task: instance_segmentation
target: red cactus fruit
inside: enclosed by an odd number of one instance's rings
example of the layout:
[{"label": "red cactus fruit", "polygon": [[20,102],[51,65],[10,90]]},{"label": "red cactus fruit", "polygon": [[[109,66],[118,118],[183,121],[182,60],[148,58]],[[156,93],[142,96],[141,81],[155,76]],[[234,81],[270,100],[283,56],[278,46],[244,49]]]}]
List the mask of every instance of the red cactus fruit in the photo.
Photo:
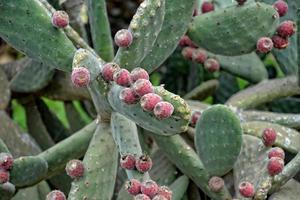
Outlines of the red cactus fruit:
[{"label": "red cactus fruit", "polygon": [[12,168],[14,160],[11,154],[7,153],[0,153],[0,169],[9,170]]},{"label": "red cactus fruit", "polygon": [[284,38],[289,37],[290,37],[296,32],[297,28],[296,24],[294,24],[296,23],[290,20],[288,20],[283,22],[278,26],[277,30],[277,34],[282,37]]},{"label": "red cactus fruit", "polygon": [[68,26],[69,22],[69,18],[68,14],[64,11],[55,11],[52,16],[52,22],[53,26],[54,26],[58,28],[66,28],[64,27]]},{"label": "red cactus fruit", "polygon": [[280,17],[285,16],[288,11],[288,4],[283,0],[277,0],[273,5],[273,6],[277,11]]},{"label": "red cactus fruit", "polygon": [[270,52],[273,48],[273,43],[271,38],[267,37],[261,37],[257,42],[257,46],[256,46],[258,51],[262,53],[266,53]]},{"label": "red cactus fruit", "polygon": [[8,182],[10,178],[10,175],[8,171],[3,169],[0,169],[0,184],[2,184]]},{"label": "red cactus fruit", "polygon": [[141,192],[146,195],[150,197],[151,198],[152,198],[157,194],[159,186],[158,186],[156,182],[152,180],[148,180],[148,181],[143,182],[141,186]]},{"label": "red cactus fruit", "polygon": [[168,118],[173,114],[174,110],[174,106],[170,103],[165,101],[162,101],[158,103],[155,106],[153,112],[154,110],[154,115],[159,119],[164,119]]},{"label": "red cactus fruit", "polygon": [[149,80],[145,79],[140,79],[136,81],[132,86],[132,88],[137,95],[141,97],[145,95],[146,94],[155,92],[154,91],[154,89],[151,82]]},{"label": "red cactus fruit", "polygon": [[169,187],[165,186],[160,186],[158,190],[158,191],[157,195],[162,196],[167,200],[172,200],[172,192]]},{"label": "red cactus fruit", "polygon": [[158,95],[154,93],[149,93],[142,96],[142,98],[140,100],[141,108],[142,106],[143,110],[148,111],[153,111],[154,108],[156,104],[162,101],[162,98]]},{"label": "red cactus fruit", "polygon": [[278,174],[283,171],[284,165],[284,160],[281,158],[277,157],[273,157],[269,159],[268,163],[267,168],[269,175],[274,176]]},{"label": "red cactus fruit", "polygon": [[215,192],[219,192],[223,189],[224,185],[225,184],[223,179],[219,177],[215,176],[213,177],[211,177],[209,181],[209,187],[211,191]]},{"label": "red cactus fruit", "polygon": [[179,42],[179,45],[182,47],[188,46],[191,47],[196,48],[197,46],[187,35],[183,35],[185,36],[182,36]]},{"label": "red cactus fruit", "polygon": [[183,48],[181,53],[184,58],[190,60],[192,60],[194,51],[195,51],[195,48],[191,47],[187,47]]},{"label": "red cactus fruit", "polygon": [[195,127],[197,122],[201,115],[201,112],[197,111],[194,111],[192,114],[190,123],[191,125],[191,126]]},{"label": "red cactus fruit", "polygon": [[244,5],[244,3],[248,0],[236,0],[237,4],[238,2],[238,5],[242,6],[240,5]]},{"label": "red cactus fruit", "polygon": [[202,13],[206,13],[209,12],[214,11],[214,4],[211,2],[206,1],[205,3],[204,1],[201,7],[201,9]]},{"label": "red cactus fruit", "polygon": [[273,157],[278,157],[284,160],[285,156],[285,153],[283,149],[278,147],[275,147],[271,149],[268,153],[268,157],[269,159]]},{"label": "red cactus fruit", "polygon": [[148,196],[144,194],[139,194],[135,196],[134,195],[134,200],[150,200],[152,199]]},{"label": "red cactus fruit", "polygon": [[212,73],[218,71],[220,69],[220,65],[218,61],[217,60],[213,58],[211,58],[207,59],[204,63],[204,67],[208,72]]},{"label": "red cactus fruit", "polygon": [[131,170],[135,168],[135,166],[136,160],[134,156],[130,154],[125,154],[127,155],[122,155],[120,159],[120,166],[124,169],[126,169]]},{"label": "red cactus fruit", "polygon": [[130,77],[131,75],[131,80],[133,83],[139,79],[144,79],[149,80],[149,75],[147,71],[144,69],[139,67],[134,69],[131,72]]},{"label": "red cactus fruit", "polygon": [[120,100],[127,104],[136,104],[138,102],[139,98],[139,97],[134,91],[132,88],[126,88],[122,89],[122,90],[119,95]]},{"label": "red cactus fruit", "polygon": [[277,137],[277,134],[275,130],[271,128],[267,128],[263,130],[262,140],[265,146],[269,147],[273,145],[274,144]]},{"label": "red cactus fruit", "polygon": [[140,193],[141,191],[141,184],[138,180],[134,179],[130,179],[132,180],[126,182],[125,184],[125,188],[129,194],[134,195],[136,195]]},{"label": "red cactus fruit", "polygon": [[154,200],[168,200],[165,196],[161,195],[160,196],[159,194],[155,196],[151,199]]},{"label": "red cactus fruit", "polygon": [[289,43],[289,42],[288,38],[284,38],[278,35],[274,35],[272,38],[273,43],[275,48],[280,49],[284,49],[288,47]]},{"label": "red cactus fruit", "polygon": [[111,81],[115,80],[113,78],[114,73],[119,70],[120,70],[120,68],[118,64],[114,63],[107,63],[103,66],[102,71],[102,77],[105,78],[103,79],[107,81]]},{"label": "red cactus fruit", "polygon": [[74,179],[77,179],[82,177],[84,173],[85,170],[83,162],[79,160],[73,159],[75,160],[70,160],[67,164],[65,169],[68,176],[69,176]]},{"label": "red cactus fruit", "polygon": [[113,76],[114,81],[119,85],[122,86],[126,87],[130,86],[131,82],[130,73],[128,70],[124,69],[119,69],[121,70],[116,71]]},{"label": "red cactus fruit", "polygon": [[203,64],[207,59],[207,54],[205,50],[203,49],[196,49],[198,50],[194,50],[192,57],[192,60],[198,63]]},{"label": "red cactus fruit", "polygon": [[144,173],[148,171],[152,168],[152,160],[149,156],[144,154],[145,155],[140,156],[136,161],[135,166],[138,171]]},{"label": "red cactus fruit", "polygon": [[71,79],[72,83],[77,87],[83,87],[88,85],[90,81],[90,73],[88,69],[84,67],[77,67],[72,70]]},{"label": "red cactus fruit", "polygon": [[115,35],[114,40],[117,46],[120,47],[129,47],[131,44],[133,40],[133,38],[132,34],[129,30],[125,29],[122,29],[118,31]]},{"label": "red cactus fruit", "polygon": [[242,196],[248,198],[250,198],[254,196],[255,192],[255,190],[253,184],[249,182],[244,182],[240,183],[239,187],[239,191]]},{"label": "red cactus fruit", "polygon": [[47,195],[46,200],[66,200],[66,198],[64,194],[64,193],[58,190],[54,190],[52,191]]}]

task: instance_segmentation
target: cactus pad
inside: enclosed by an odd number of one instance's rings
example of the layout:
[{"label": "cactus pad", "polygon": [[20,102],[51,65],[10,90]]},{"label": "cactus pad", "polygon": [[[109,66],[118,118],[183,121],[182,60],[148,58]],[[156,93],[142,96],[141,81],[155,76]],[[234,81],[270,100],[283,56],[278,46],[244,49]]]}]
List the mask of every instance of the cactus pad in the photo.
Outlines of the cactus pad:
[{"label": "cactus pad", "polygon": [[132,69],[138,67],[142,60],[152,48],[155,41],[160,31],[162,26],[165,13],[165,0],[144,0],[141,4],[133,18],[129,26],[129,29],[132,33],[133,37],[133,41],[129,48],[119,48],[116,56],[114,61],[124,68],[128,69]]},{"label": "cactus pad", "polygon": [[9,102],[10,98],[10,94],[11,94],[10,92],[9,85],[6,75],[2,69],[0,69],[0,95],[1,93],[0,102],[0,110],[4,110],[7,106]]},{"label": "cactus pad", "polygon": [[235,162],[240,152],[241,147],[242,143],[242,131],[240,123],[237,117],[228,107],[220,105],[216,105],[211,107],[204,111],[203,111],[199,120],[196,125],[195,145],[197,152],[209,174],[213,176],[221,176],[225,174],[232,169]]},{"label": "cactus pad", "polygon": [[191,19],[193,9],[194,1],[178,0],[165,0],[165,14],[164,21],[162,27],[154,44],[153,47],[141,63],[140,66],[148,71],[149,73],[153,71],[163,63],[167,58],[175,49],[180,38],[185,32],[187,28],[188,23]]},{"label": "cactus pad", "polygon": [[119,97],[120,92],[124,88],[117,85],[114,85],[108,95],[108,99],[112,107],[120,113],[124,115],[135,122],[142,127],[153,132],[164,135],[172,135],[186,131],[189,122],[190,116],[190,109],[186,103],[180,97],[169,92],[162,87],[155,87],[155,93],[161,96],[164,100],[169,102],[173,105],[175,109],[173,115],[169,118],[160,120],[155,117],[153,113],[144,111],[139,104],[128,105],[121,101]]},{"label": "cactus pad", "polygon": [[31,186],[39,182],[44,178],[47,173],[48,169],[48,165],[46,161],[42,158],[35,156],[28,156],[26,157],[21,157],[15,160],[14,163],[13,168],[11,172],[11,182],[17,187]]},{"label": "cactus pad", "polygon": [[[129,154],[133,155],[137,157],[141,155],[143,153],[140,145],[138,135],[137,128],[134,122],[133,122],[122,115],[117,113],[112,113],[111,120],[111,126],[112,132],[115,142],[117,145],[121,156],[124,155]],[[130,179],[134,178],[139,180],[142,181],[144,176],[136,170],[126,170],[127,176]]]},{"label": "cactus pad", "polygon": [[188,34],[193,41],[200,46],[216,54],[232,56],[249,53],[255,50],[257,41],[260,37],[267,36],[272,36],[275,32],[275,30],[279,23],[279,17],[276,10],[270,5],[262,3],[252,3],[242,6],[234,6],[207,13],[206,14],[195,17],[189,28]]},{"label": "cactus pad", "polygon": [[53,76],[55,71],[52,67],[46,65],[42,62],[40,62],[29,59],[26,63],[24,69],[21,71],[11,80],[10,85],[11,90],[15,92],[22,92],[24,93],[35,92],[41,89],[47,85],[49,83]]},{"label": "cactus pad", "polygon": [[268,74],[266,69],[263,63],[257,55],[253,51],[253,53],[237,56],[228,56],[216,55],[209,53],[207,54],[211,57],[215,57],[220,63],[222,69],[232,74],[240,77],[249,81],[253,83],[259,82],[263,80],[268,78]]},{"label": "cactus pad", "polygon": [[116,146],[110,132],[110,128],[108,124],[101,123],[97,128],[92,139],[83,161],[85,168],[85,172],[83,177],[77,180],[73,181],[71,190],[70,191],[68,199],[70,200],[87,199],[111,199],[113,194],[115,181],[116,177],[118,160],[118,155]]},{"label": "cactus pad", "polygon": [[1,11],[0,16],[1,20],[0,27],[0,36],[17,49],[23,52],[28,56],[39,61],[43,62],[47,65],[49,65],[68,72],[71,69],[72,59],[75,49],[74,45],[72,43],[62,31],[53,27],[51,23],[51,17],[47,11],[38,0],[21,0],[23,1],[13,0],[8,1],[4,0],[0,0],[0,9]]},{"label": "cactus pad", "polygon": [[[247,135],[243,135],[243,142],[242,149],[237,161],[234,166],[234,182],[235,190],[238,191],[239,184],[244,181],[248,181],[253,184],[256,192],[258,195],[258,190],[262,188],[262,186],[266,187],[266,188],[270,189],[271,181],[267,171],[268,156],[267,152],[268,148],[265,148],[261,140],[255,137]],[[238,192],[237,197],[239,199],[245,199]]]}]

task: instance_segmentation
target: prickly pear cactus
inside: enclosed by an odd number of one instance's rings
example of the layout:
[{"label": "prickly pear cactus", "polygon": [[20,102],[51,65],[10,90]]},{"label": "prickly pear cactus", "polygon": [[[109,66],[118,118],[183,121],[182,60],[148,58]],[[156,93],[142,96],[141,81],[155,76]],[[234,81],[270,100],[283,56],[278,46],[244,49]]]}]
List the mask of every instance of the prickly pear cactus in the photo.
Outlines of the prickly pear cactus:
[{"label": "prickly pear cactus", "polygon": [[299,97],[300,93],[299,46],[299,0],[190,0],[146,0],[142,1],[94,0],[83,1],[79,0],[0,0],[0,200],[21,200],[25,199],[40,200],[130,200],[181,200],[206,199],[223,200],[244,199],[265,200],[298,199],[300,159],[300,128]]}]

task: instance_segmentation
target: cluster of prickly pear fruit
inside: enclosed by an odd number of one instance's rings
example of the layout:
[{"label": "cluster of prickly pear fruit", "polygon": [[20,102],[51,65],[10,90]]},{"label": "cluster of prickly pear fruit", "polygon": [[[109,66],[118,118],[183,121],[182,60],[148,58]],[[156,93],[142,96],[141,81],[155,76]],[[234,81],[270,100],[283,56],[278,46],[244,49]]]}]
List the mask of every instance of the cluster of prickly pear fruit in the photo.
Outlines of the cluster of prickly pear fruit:
[{"label": "cluster of prickly pear fruit", "polygon": [[[298,195],[288,191],[299,191],[300,135],[299,97],[300,91],[299,45],[300,35],[297,29],[300,5],[297,0],[264,0],[259,2],[252,0],[199,0],[195,1],[177,0],[145,0],[140,3],[97,0],[78,1],[28,0],[0,0],[0,49],[4,49],[0,61],[0,200],[19,200],[25,197],[34,200],[128,199],[143,200],[172,200],[193,199],[200,197],[219,200],[242,199],[297,199]],[[25,123],[16,116],[17,106],[24,107]],[[63,107],[53,111],[51,100],[59,101]],[[59,114],[64,109],[64,118]]]},{"label": "cluster of prickly pear fruit", "polygon": [[3,184],[9,182],[10,178],[10,172],[8,172],[12,169],[13,165],[13,159],[12,155],[11,155],[7,153],[0,153],[0,184]]}]

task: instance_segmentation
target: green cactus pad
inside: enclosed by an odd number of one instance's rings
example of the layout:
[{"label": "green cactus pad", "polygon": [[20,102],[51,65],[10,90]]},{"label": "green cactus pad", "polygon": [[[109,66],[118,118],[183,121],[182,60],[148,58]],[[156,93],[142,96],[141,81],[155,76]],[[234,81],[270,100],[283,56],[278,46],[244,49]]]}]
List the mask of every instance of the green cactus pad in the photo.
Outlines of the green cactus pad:
[{"label": "green cactus pad", "polygon": [[84,67],[88,69],[90,73],[91,79],[90,83],[88,86],[88,88],[92,97],[93,101],[98,113],[102,115],[101,117],[107,119],[109,119],[112,110],[106,98],[109,89],[108,84],[108,83],[104,81],[101,75],[101,70],[104,64],[104,61],[96,57],[92,53],[87,50],[83,49],[78,49],[75,54],[73,61],[73,68],[80,67]]},{"label": "green cactus pad", "polygon": [[48,169],[48,165],[45,159],[35,156],[27,156],[25,157],[21,157],[15,160],[14,163],[13,168],[10,173],[11,177],[11,183],[12,183],[17,187],[24,187],[33,185],[39,182],[44,178],[47,173]]},{"label": "green cactus pad", "polygon": [[215,57],[218,60],[220,64],[222,69],[236,76],[238,76],[249,81],[253,83],[259,82],[263,80],[268,78],[268,74],[266,69],[263,63],[257,55],[257,54],[253,52],[253,53],[237,56],[227,56],[217,55],[209,53],[207,54],[211,57]]},{"label": "green cactus pad", "polygon": [[14,185],[9,182],[7,182],[3,184],[0,184],[0,192],[1,200],[11,200],[14,195],[16,190]]},{"label": "green cactus pad", "polygon": [[10,153],[9,150],[6,145],[0,137],[0,153],[5,152],[6,153]]},{"label": "green cactus pad", "polygon": [[38,109],[34,99],[31,99],[31,101],[22,105],[25,107],[26,118],[26,122],[28,130],[31,135],[43,150],[47,149],[54,145],[55,144],[48,132],[45,125],[44,124],[42,119],[41,114]]},{"label": "green cactus pad", "polygon": [[160,66],[169,56],[175,49],[180,38],[186,31],[192,16],[194,3],[193,1],[179,0],[165,0],[165,12],[164,21],[162,27],[154,44],[153,47],[146,56],[139,66],[145,69],[150,73]]},{"label": "green cactus pad", "polygon": [[0,137],[7,146],[14,158],[27,155],[34,155],[40,152],[39,148],[33,140],[28,134],[24,134],[14,121],[11,119],[9,117],[4,111],[0,111],[0,120],[1,124],[0,129]]},{"label": "green cactus pad", "polygon": [[264,111],[246,111],[248,110],[240,112],[242,121],[246,121],[248,122],[252,121],[255,121],[268,122],[284,126],[290,128],[300,129],[300,114],[289,114],[279,113]]},{"label": "green cactus pad", "polygon": [[209,196],[213,199],[220,200],[231,199],[230,194],[225,187],[221,192],[215,193],[211,192],[208,185],[209,179],[209,175],[195,151],[188,145],[180,135],[176,135],[167,137],[156,134],[151,134],[154,138],[160,149],[162,150],[172,163],[174,163],[180,170],[183,173],[187,176],[192,180],[193,180],[196,185]]},{"label": "green cactus pad", "polygon": [[73,181],[71,189],[69,195],[68,200],[99,199],[107,200],[112,198],[114,190],[114,186],[116,177],[118,162],[118,154],[117,149],[114,143],[113,137],[111,135],[110,128],[109,124],[104,124],[102,123],[98,125],[88,149],[86,153],[83,161],[85,168],[85,172],[83,177],[79,179]]},{"label": "green cactus pad", "polygon": [[[121,156],[124,155],[129,154],[133,155],[137,157],[142,155],[142,151],[139,140],[138,135],[136,124],[122,115],[114,112],[111,117],[111,126],[112,132],[115,142],[118,147]],[[126,172],[128,179],[133,179],[131,178],[137,179],[141,181],[143,181],[144,174],[140,173],[136,170],[126,170]]]},{"label": "green cactus pad", "polygon": [[149,172],[151,179],[155,181],[157,184],[162,185],[169,185],[174,181],[176,180],[176,175],[178,172],[175,166],[169,160],[161,149],[159,149],[152,154],[151,153],[151,158],[153,162],[153,166]]},{"label": "green cactus pad", "polygon": [[106,0],[88,0],[87,3],[88,6],[89,22],[93,44],[95,50],[100,56],[100,57],[106,61],[110,61],[113,59],[114,53],[113,43],[111,35],[111,31],[109,22],[107,14],[106,4]]},{"label": "green cactus pad", "polygon": [[199,120],[196,125],[195,144],[197,152],[203,163],[206,169],[211,176],[222,176],[232,169],[235,162],[240,152],[242,143],[242,131],[241,126],[239,120],[235,114],[227,107],[222,105],[217,105],[211,107],[204,111],[203,111]]},{"label": "green cactus pad", "polygon": [[9,85],[8,80],[6,75],[2,69],[0,69],[0,95],[1,93],[0,100],[0,110],[4,110],[7,106],[9,104],[11,92],[9,88]]},{"label": "green cactus pad", "polygon": [[298,131],[276,124],[265,122],[256,121],[252,121],[250,122],[244,122],[243,121],[242,126],[244,133],[261,138],[263,133],[263,130],[267,128],[271,128],[275,130],[278,134],[275,143],[275,145],[287,150],[288,151],[292,153],[298,153],[300,150],[300,135]]},{"label": "green cactus pad", "polygon": [[[239,184],[244,181],[248,181],[253,184],[256,192],[256,196],[263,194],[266,195],[268,191],[264,191],[270,189],[271,184],[271,180],[268,174],[267,169],[268,157],[267,152],[268,154],[268,148],[265,148],[261,140],[255,137],[247,135],[243,135],[243,142],[242,149],[237,161],[234,166],[234,181],[235,191],[238,191]],[[237,192],[237,199],[246,199],[248,198],[244,198]]]},{"label": "green cactus pad", "polygon": [[54,74],[55,70],[51,67],[46,65],[42,62],[36,61],[29,59],[27,63],[26,61],[25,68],[21,71],[11,80],[10,85],[11,90],[15,92],[19,92],[26,93],[35,92],[41,89],[47,85],[51,80]]},{"label": "green cactus pad", "polygon": [[52,147],[41,153],[38,156],[46,160],[48,164],[48,170],[47,177],[49,177],[58,173],[65,168],[65,166],[69,160],[73,159],[77,159],[83,156],[87,149],[90,141],[96,128],[96,122],[94,121],[69,137],[66,139],[58,143]]},{"label": "green cactus pad", "polygon": [[[18,190],[18,192],[16,194],[12,199],[13,200],[22,200],[27,199],[42,200],[39,195],[39,193],[37,185],[34,186]],[[46,195],[45,197],[42,199],[45,199]]]},{"label": "green cactus pad", "polygon": [[219,86],[215,92],[214,97],[214,102],[217,103],[225,103],[229,98],[240,90],[239,87],[238,83],[237,78],[229,73],[223,71],[220,73],[219,80]]},{"label": "green cactus pad", "polygon": [[279,23],[279,17],[277,11],[270,5],[262,3],[251,3],[243,6],[234,6],[201,15],[195,17],[189,28],[188,34],[193,41],[200,46],[216,54],[232,56],[249,53],[255,50],[257,41],[260,37],[271,36],[273,35]]},{"label": "green cactus pad", "polygon": [[183,175],[178,178],[171,184],[169,188],[171,189],[172,193],[172,200],[182,200],[183,197],[185,192],[186,192],[189,184],[189,178],[187,176]]},{"label": "green cactus pad", "polygon": [[297,77],[291,76],[290,77],[280,78],[272,80],[264,81],[258,84],[241,91],[232,96],[226,103],[228,105],[243,109],[252,108],[264,103],[270,102],[277,99],[298,94],[300,94],[300,89],[297,82]]},{"label": "green cactus pad", "polygon": [[133,37],[133,41],[129,48],[119,48],[119,49],[115,58],[114,61],[119,64],[122,68],[131,69],[138,67],[141,62],[145,56],[149,53],[161,29],[163,23],[165,12],[165,0],[144,0],[141,4],[133,18],[129,26],[129,29],[132,33]]},{"label": "green cactus pad", "polygon": [[276,192],[269,197],[269,200],[299,200],[300,183],[294,179],[289,180],[284,186],[281,187],[279,191]]},{"label": "green cactus pad", "polygon": [[190,109],[186,103],[179,96],[169,92],[162,87],[155,87],[155,93],[159,95],[166,101],[170,102],[174,107],[174,111],[173,115],[169,118],[161,120],[157,119],[152,112],[144,112],[139,103],[131,105],[126,104],[120,100],[119,95],[123,87],[117,85],[113,85],[108,95],[108,99],[111,105],[115,110],[124,115],[128,118],[132,120],[140,126],[148,130],[153,131],[158,134],[165,135],[172,135],[186,131],[189,122],[190,116]]},{"label": "green cactus pad", "polygon": [[17,49],[23,52],[30,57],[45,63],[47,65],[49,65],[65,71],[71,71],[72,58],[76,48],[63,32],[63,31],[53,27],[51,23],[51,17],[38,0],[9,0],[11,1],[4,0],[0,0],[0,9],[1,11],[0,16],[1,20],[0,27],[0,36]]},{"label": "green cactus pad", "polygon": [[273,112],[288,113],[300,113],[300,98],[290,96],[290,97],[283,98],[273,101],[269,103],[268,104],[268,109]]}]

